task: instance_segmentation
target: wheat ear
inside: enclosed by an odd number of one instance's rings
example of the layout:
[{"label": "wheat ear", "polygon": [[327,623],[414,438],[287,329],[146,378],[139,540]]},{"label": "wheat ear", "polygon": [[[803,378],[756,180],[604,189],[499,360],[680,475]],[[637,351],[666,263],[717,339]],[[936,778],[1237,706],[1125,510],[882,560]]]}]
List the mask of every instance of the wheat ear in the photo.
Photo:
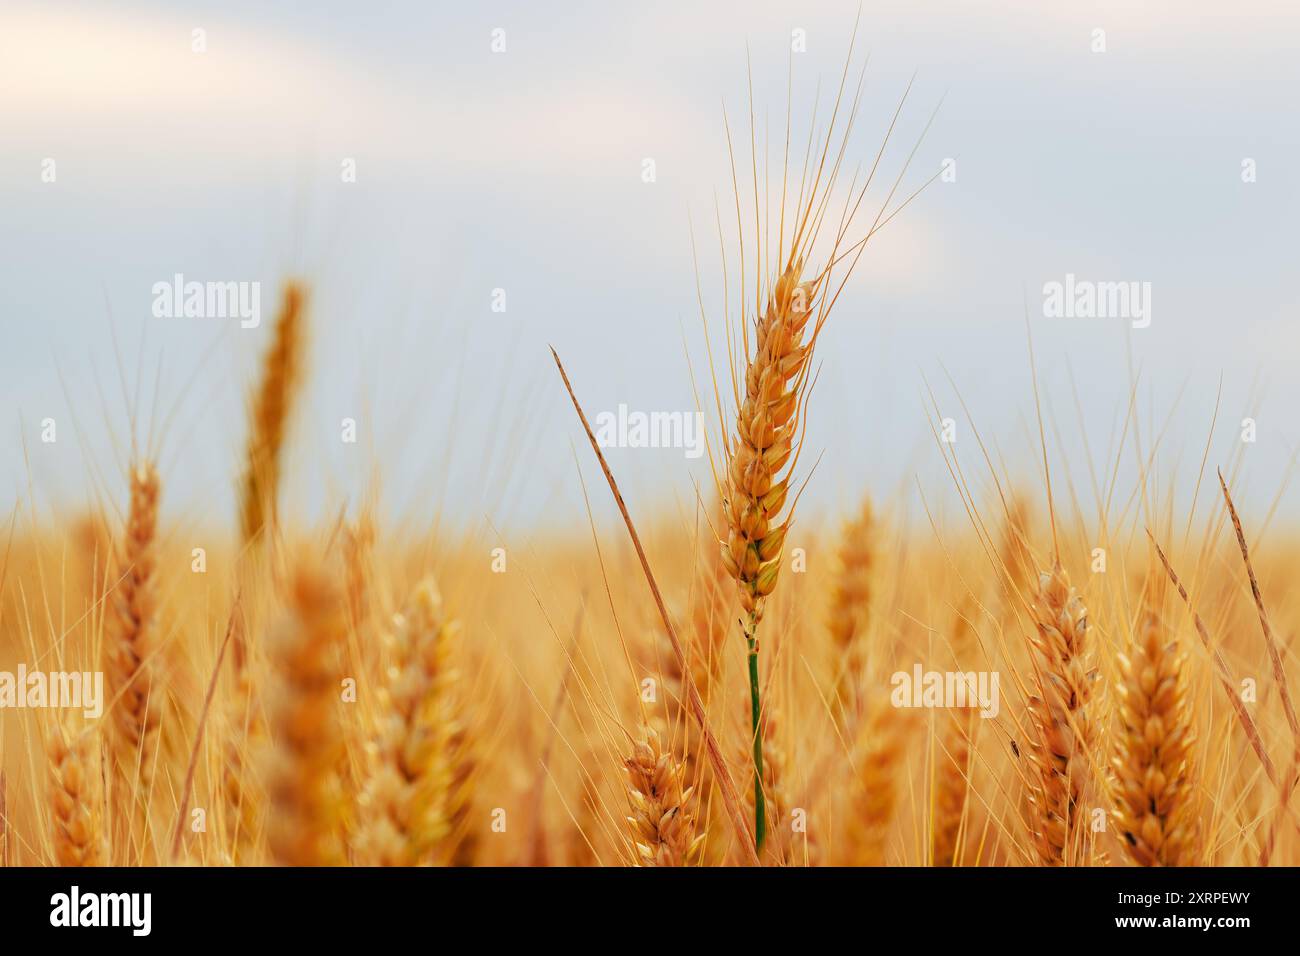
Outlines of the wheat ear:
[{"label": "wheat ear", "polygon": [[354,632],[361,634],[371,614],[373,598],[375,530],[373,522],[367,514],[343,528],[343,551],[345,563],[346,592],[349,616]]},{"label": "wheat ear", "polygon": [[274,749],[267,779],[269,809],[267,822],[269,850],[275,863],[292,866],[339,865],[344,861],[341,833],[343,802],[337,768],[342,747],[337,709],[340,705],[339,653],[347,633],[346,605],[328,577],[318,569],[302,568],[292,583],[287,617],[272,636],[270,651],[275,680],[274,693],[268,697],[271,706],[270,721]]},{"label": "wheat ear", "polygon": [[282,449],[292,404],[302,372],[305,325],[306,289],[298,282],[288,282],[284,289],[281,307],[275,323],[273,343],[265,356],[260,384],[252,399],[250,411],[250,428],[244,473],[241,479],[240,496],[241,533],[245,545],[256,539],[269,521],[274,521],[277,511],[277,493],[280,481]]},{"label": "wheat ear", "polygon": [[634,745],[631,757],[625,760],[631,814],[627,817],[639,866],[681,866],[694,864],[704,837],[695,833],[696,821],[692,787],[683,788],[683,766],[662,746],[657,732],[648,728]]},{"label": "wheat ear", "polygon": [[106,835],[104,827],[104,796],[100,762],[101,742],[99,737],[88,729],[72,732],[56,724],[46,746],[50,769],[48,794],[51,811],[52,843],[57,864],[61,866],[100,866],[106,863]]},{"label": "wheat ear", "polygon": [[1042,573],[1032,609],[1035,627],[1030,639],[1038,660],[1038,693],[1029,698],[1028,707],[1032,733],[1028,754],[1036,776],[1030,785],[1031,828],[1034,847],[1042,863],[1055,866],[1074,862],[1076,850],[1086,860],[1089,838],[1084,801],[1091,790],[1094,775],[1092,761],[1096,751],[1096,731],[1089,707],[1097,677],[1088,643],[1088,611],[1058,562],[1051,571]]},{"label": "wheat ear", "polygon": [[868,703],[857,748],[857,791],[849,826],[849,844],[852,865],[881,867],[886,861],[887,840],[897,804],[897,779],[913,721],[906,714],[891,706],[885,698],[879,696]]},{"label": "wheat ear", "polygon": [[462,714],[459,722],[450,725],[455,728],[451,735],[448,748],[450,772],[446,805],[448,829],[441,855],[441,861],[457,867],[473,865],[477,861],[479,842],[477,830],[472,824],[476,789],[481,763],[478,739],[474,728],[468,721],[468,715]]},{"label": "wheat ear", "polygon": [[[690,718],[686,674],[699,692],[702,703],[707,706],[721,672],[723,648],[730,629],[728,619],[730,599],[734,598],[734,584],[725,570],[715,548],[707,548],[695,563],[690,608],[689,627],[684,649],[686,653],[685,668],[672,650],[670,640],[664,635],[667,654],[662,660],[662,671],[669,704],[666,724],[676,728],[680,717],[683,780],[695,790],[700,811],[699,827],[702,833],[712,833],[720,806],[708,798],[713,782],[704,750],[705,745],[700,726]],[[705,839],[701,852],[700,863],[721,863],[721,841]]]},{"label": "wheat ear", "polygon": [[728,535],[722,554],[726,567],[739,584],[741,604],[751,621],[751,630],[762,619],[766,597],[772,593],[778,579],[788,521],[779,524],[789,490],[788,466],[792,459],[800,426],[799,410],[807,363],[814,343],[804,341],[816,284],[801,281],[802,261],[794,261],[786,267],[755,327],[755,349],[745,368],[745,397],[736,417],[735,436],[729,447],[724,504]]},{"label": "wheat ear", "polygon": [[1023,594],[1033,586],[1035,564],[1027,544],[1030,520],[1029,510],[1024,498],[1016,495],[1009,500],[1001,535],[999,555],[1003,569],[1015,591]]},{"label": "wheat ear", "polygon": [[1199,863],[1200,835],[1194,798],[1195,776],[1192,755],[1194,735],[1191,725],[1185,673],[1187,661],[1174,634],[1165,629],[1156,578],[1152,574],[1141,619],[1125,653],[1119,655],[1118,705],[1113,770],[1114,821],[1129,857],[1141,866],[1185,866]]},{"label": "wheat ear", "polygon": [[109,682],[112,699],[111,743],[119,779],[133,792],[137,783],[147,790],[152,779],[158,736],[163,689],[156,680],[158,643],[156,613],[156,535],[160,482],[153,464],[145,460],[132,469],[130,476],[130,506],[124,538],[118,551],[115,579],[110,600],[105,649]]},{"label": "wheat ear", "polygon": [[839,549],[839,568],[831,598],[831,607],[828,626],[837,660],[836,700],[850,710],[854,710],[866,659],[865,637],[870,618],[874,548],[874,522],[870,501],[864,503],[860,512],[844,529]]},{"label": "wheat ear", "polygon": [[450,738],[455,729],[449,696],[456,677],[449,660],[449,651],[459,627],[447,619],[436,586],[428,578],[417,587],[404,612],[396,616],[389,640],[391,662],[378,696],[375,736],[369,749],[370,766],[360,805],[362,816],[356,841],[358,860],[371,865],[412,866],[430,862],[433,851],[449,831],[448,797],[451,781]]}]

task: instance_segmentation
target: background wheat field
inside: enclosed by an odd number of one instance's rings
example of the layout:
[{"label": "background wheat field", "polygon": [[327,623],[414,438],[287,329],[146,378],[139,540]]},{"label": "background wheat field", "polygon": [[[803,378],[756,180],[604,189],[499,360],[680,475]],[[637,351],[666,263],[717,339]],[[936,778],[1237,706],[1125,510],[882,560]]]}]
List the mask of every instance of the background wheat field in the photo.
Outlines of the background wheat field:
[{"label": "background wheat field", "polygon": [[[509,3],[481,14],[409,12],[408,30],[462,41],[433,74],[392,23],[339,37],[341,12],[327,3],[317,19],[141,4],[136,19],[60,6],[6,12],[19,134],[1,165],[17,209],[69,237],[66,287],[42,292],[43,238],[15,254],[13,367],[7,376],[9,505],[0,530],[0,866],[741,866],[988,867],[1271,866],[1300,864],[1298,607],[1291,583],[1300,545],[1290,367],[1294,299],[1274,258],[1295,193],[1254,175],[1290,146],[1270,98],[1289,70],[1254,33],[1216,35],[1260,85],[1257,128],[1232,127],[1234,81],[1221,79],[1204,124],[1150,77],[1181,74],[1208,40],[1186,14],[1145,18],[1117,6],[1035,22],[1010,2],[988,16],[1022,31],[1003,50],[1015,93],[959,47],[1004,31],[946,4],[865,12],[843,4],[814,5],[803,20],[773,6],[546,17]],[[1006,176],[995,141],[1007,128],[1096,101],[1137,112],[1185,151],[1181,188],[1242,227],[1242,269],[1216,229],[1191,225],[1140,156],[1102,135],[1062,164],[1060,183]],[[112,129],[52,130],[45,116],[158,114],[178,108],[174,138],[130,168]],[[257,322],[235,310],[160,304],[158,288],[179,275],[261,290]],[[103,674],[102,714],[33,699],[17,674]],[[1133,285],[1122,314],[1055,315],[1050,289],[1076,280]],[[99,206],[146,183],[185,215]],[[270,54],[283,54],[285,114],[260,103]],[[615,426],[627,408],[681,425],[649,437]],[[1068,79],[1046,106],[1017,99],[1062,65]],[[1225,304],[1253,315],[1231,329],[1208,318]],[[235,193],[207,161],[228,154]],[[447,135],[426,140],[420,115]]]}]

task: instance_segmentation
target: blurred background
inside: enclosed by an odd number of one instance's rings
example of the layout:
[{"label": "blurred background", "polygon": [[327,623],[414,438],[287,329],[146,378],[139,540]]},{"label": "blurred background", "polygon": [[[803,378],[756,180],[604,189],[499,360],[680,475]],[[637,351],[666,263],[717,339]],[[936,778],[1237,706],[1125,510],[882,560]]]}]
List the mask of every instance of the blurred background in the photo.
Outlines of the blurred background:
[{"label": "blurred background", "polygon": [[[572,524],[586,515],[577,473],[590,459],[546,347],[557,347],[588,410],[692,410],[709,373],[695,279],[717,338],[728,301],[737,322],[735,258],[726,301],[718,223],[730,258],[737,240],[724,108],[748,175],[749,71],[758,141],[778,172],[788,89],[796,138],[823,132],[859,6],[851,2],[476,3],[38,2],[7,0],[0,12],[0,322],[1,488],[59,513],[119,491],[132,437],[161,440],[166,507],[205,520],[232,522],[247,388],[268,343],[281,280],[299,274],[313,286],[311,377],[296,428],[287,502],[312,517],[376,490],[389,516],[507,530]],[[870,62],[845,169],[871,163],[910,78],[916,76],[861,224],[868,226],[934,110],[942,104],[900,187],[900,199],[955,159],[955,182],[937,181],[872,240],[824,332],[802,472],[821,456],[801,510],[839,513],[867,487],[907,509],[961,510],[932,428],[941,415],[956,419],[957,452],[978,490],[990,484],[962,399],[998,468],[1029,476],[1039,459],[1026,325],[1035,347],[1048,441],[1085,505],[1114,470],[1131,477],[1140,454],[1127,419],[1132,395],[1143,455],[1159,437],[1157,474],[1190,494],[1208,440],[1210,465],[1241,463],[1239,503],[1297,517],[1300,495],[1286,487],[1300,439],[1295,235],[1300,193],[1287,165],[1299,152],[1295,6],[1261,2],[969,3],[912,1],[864,5],[853,63]],[[615,449],[609,459],[638,513],[689,512],[709,467],[674,450]],[[243,330],[236,319],[154,318],[152,286],[179,273],[195,281],[260,281],[262,326]],[[1150,328],[1120,320],[1043,318],[1042,286],[1065,278],[1152,283]],[[357,444],[339,441],[342,418],[357,419]],[[1257,418],[1257,441],[1241,444],[1240,420]],[[58,422],[57,443],[39,441],[44,418]],[[607,516],[607,495],[592,493],[592,508]],[[806,51],[791,53],[794,30],[804,31]]]}]

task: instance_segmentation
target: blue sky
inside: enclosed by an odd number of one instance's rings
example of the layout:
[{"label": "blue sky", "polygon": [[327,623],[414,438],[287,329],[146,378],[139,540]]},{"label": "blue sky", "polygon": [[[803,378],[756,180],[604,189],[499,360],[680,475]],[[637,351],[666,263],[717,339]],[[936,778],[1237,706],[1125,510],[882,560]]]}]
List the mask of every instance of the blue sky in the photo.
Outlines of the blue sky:
[{"label": "blue sky", "polygon": [[[688,358],[704,373],[690,238],[694,227],[706,304],[717,319],[723,296],[713,202],[731,200],[722,111],[744,124],[748,48],[759,124],[782,122],[792,60],[795,128],[806,132],[819,80],[824,110],[842,64],[857,3],[460,4],[8,3],[0,13],[0,233],[4,457],[0,482],[18,496],[32,479],[43,507],[76,508],[91,493],[117,497],[135,403],[139,436],[171,417],[162,450],[171,506],[200,519],[233,515],[233,469],[243,435],[243,396],[270,333],[225,320],[152,318],[150,287],[178,272],[199,280],[261,281],[266,311],[284,274],[304,274],[315,288],[312,376],[289,473],[293,504],[307,515],[361,496],[376,470],[389,511],[507,527],[570,521],[584,509],[573,457],[578,435],[545,348],[555,344],[590,409],[694,407]],[[1035,461],[1026,302],[1052,444],[1069,453],[1084,486],[1082,435],[1098,469],[1106,468],[1136,373],[1144,442],[1160,430],[1159,474],[1191,489],[1222,379],[1222,404],[1210,464],[1242,461],[1243,496],[1263,508],[1283,486],[1300,440],[1295,234],[1300,194],[1288,164],[1300,151],[1293,98],[1300,72],[1290,45],[1300,13],[1281,4],[870,3],[863,11],[858,62],[869,53],[865,100],[848,149],[852,160],[870,162],[904,87],[917,74],[880,182],[891,182],[937,103],[944,103],[904,182],[913,188],[955,157],[956,182],[937,182],[874,239],[826,329],[807,439],[821,461],[805,502],[813,511],[841,511],[865,488],[917,505],[916,486],[951,513],[957,500],[932,434],[927,382],[944,414],[959,419],[958,453],[977,477],[983,467],[956,396],[1012,469],[1027,476]],[[1152,283],[1152,326],[1043,317],[1041,287],[1064,276]],[[610,460],[643,510],[680,508],[707,473],[677,452],[617,449]],[[360,422],[357,446],[337,441],[341,417]],[[1243,448],[1237,423],[1256,416],[1259,440]],[[59,443],[41,446],[40,420],[60,422]],[[789,55],[794,28],[807,30],[807,53]],[[357,182],[340,182],[343,159],[356,159]],[[507,312],[491,311],[494,288],[507,290]],[[191,51],[193,29],[206,30],[207,52]],[[505,30],[506,52],[491,53],[493,29]],[[57,181],[41,182],[44,159],[56,160]],[[1281,510],[1294,517],[1300,498],[1285,491]],[[644,158],[655,159],[656,182],[641,181]],[[1241,181],[1245,158],[1256,161],[1257,182]],[[1096,28],[1105,30],[1106,52],[1091,51]]]}]

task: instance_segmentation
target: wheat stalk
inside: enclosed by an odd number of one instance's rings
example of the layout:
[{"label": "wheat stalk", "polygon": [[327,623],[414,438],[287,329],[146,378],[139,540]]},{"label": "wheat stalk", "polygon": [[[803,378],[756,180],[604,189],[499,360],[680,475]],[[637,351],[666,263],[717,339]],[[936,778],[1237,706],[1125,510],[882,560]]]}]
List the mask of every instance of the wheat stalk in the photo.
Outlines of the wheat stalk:
[{"label": "wheat stalk", "polygon": [[411,866],[427,863],[440,841],[449,833],[448,800],[451,785],[450,738],[455,729],[449,694],[456,678],[448,655],[459,626],[446,618],[437,588],[428,578],[417,587],[404,612],[396,616],[388,644],[392,660],[378,696],[375,736],[370,745],[370,768],[361,801],[362,818],[356,844],[359,859],[372,865]]},{"label": "wheat stalk", "polygon": [[250,433],[240,491],[240,514],[242,538],[245,545],[255,540],[269,521],[274,522],[277,512],[277,493],[280,482],[282,450],[292,404],[302,372],[305,329],[306,288],[299,283],[289,281],[284,289],[281,307],[275,323],[273,342],[265,357],[259,386],[252,399],[250,411]]},{"label": "wheat stalk", "polygon": [[[960,864],[964,831],[963,824],[968,818],[968,797],[971,788],[972,758],[979,717],[976,707],[950,709],[941,716],[945,729],[937,774],[932,842],[932,861],[935,866],[954,866]],[[973,623],[974,601],[967,599],[959,608],[953,628],[953,654],[958,671],[964,672],[972,659],[977,645],[977,637]]]},{"label": "wheat stalk", "polygon": [[1185,675],[1187,661],[1174,634],[1167,630],[1161,612],[1160,591],[1154,574],[1148,582],[1148,594],[1139,625],[1130,638],[1128,652],[1118,655],[1117,722],[1113,761],[1113,808],[1112,815],[1127,853],[1141,866],[1185,866],[1199,863],[1200,835],[1194,796],[1196,779],[1191,752],[1195,739],[1191,723]]},{"label": "wheat stalk", "polygon": [[787,785],[788,775],[787,742],[782,731],[782,715],[769,699],[763,706],[761,721],[761,735],[764,743],[763,778],[763,793],[767,815],[769,839],[765,847],[773,859],[784,865],[794,861],[794,845],[793,832],[788,814],[791,809],[791,800]]},{"label": "wheat stalk", "polygon": [[639,866],[683,866],[695,863],[704,837],[695,833],[696,822],[692,787],[683,788],[683,766],[660,744],[659,733],[648,727],[624,764],[628,777],[628,793],[631,812],[627,818]]},{"label": "wheat stalk", "polygon": [[250,849],[262,834],[265,810],[265,793],[258,775],[255,754],[266,745],[267,728],[251,671],[245,667],[237,674],[235,689],[228,702],[221,774],[221,790],[230,823],[229,845],[232,862],[238,864],[250,856]]},{"label": "wheat stalk", "polygon": [[347,623],[345,603],[327,576],[322,571],[303,565],[292,582],[288,614],[272,637],[271,656],[276,684],[268,698],[271,705],[270,724],[274,748],[266,780],[269,805],[267,839],[272,858],[277,864],[293,866],[337,865],[345,861],[340,833],[344,807],[337,769],[342,746],[337,709],[340,705],[339,652],[346,636]]},{"label": "wheat stalk", "polygon": [[1087,857],[1089,829],[1083,817],[1094,775],[1091,761],[1096,752],[1096,733],[1089,707],[1097,677],[1088,644],[1088,611],[1057,561],[1050,572],[1042,572],[1032,610],[1035,627],[1030,639],[1038,658],[1038,694],[1030,696],[1028,710],[1033,733],[1028,752],[1037,778],[1030,783],[1032,841],[1042,864],[1059,865]]}]

